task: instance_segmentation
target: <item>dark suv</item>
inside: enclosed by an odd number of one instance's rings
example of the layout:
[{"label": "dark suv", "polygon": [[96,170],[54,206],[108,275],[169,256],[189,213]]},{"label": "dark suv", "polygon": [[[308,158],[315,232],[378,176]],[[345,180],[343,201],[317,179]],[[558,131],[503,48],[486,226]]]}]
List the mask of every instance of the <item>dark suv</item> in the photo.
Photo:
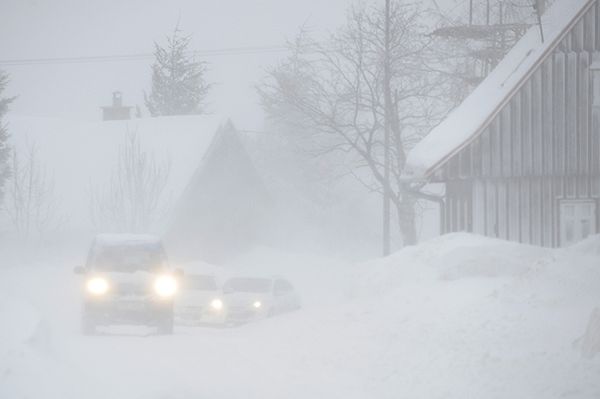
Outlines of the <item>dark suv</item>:
[{"label": "dark suv", "polygon": [[157,237],[145,235],[98,235],[92,243],[85,267],[76,267],[74,273],[84,275],[84,302],[82,316],[82,329],[84,334],[95,334],[97,326],[120,324],[141,324],[155,326],[159,334],[171,334],[173,330],[173,301],[178,289],[178,276],[181,272],[171,271],[161,240]]}]

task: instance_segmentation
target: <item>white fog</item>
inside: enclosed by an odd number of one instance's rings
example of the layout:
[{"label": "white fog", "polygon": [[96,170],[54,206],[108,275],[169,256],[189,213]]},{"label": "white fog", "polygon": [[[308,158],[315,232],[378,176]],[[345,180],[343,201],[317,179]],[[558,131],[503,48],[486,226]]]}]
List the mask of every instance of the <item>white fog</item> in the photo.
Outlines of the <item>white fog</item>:
[{"label": "white fog", "polygon": [[348,398],[600,398],[600,0],[233,0],[229,1],[185,0],[0,0],[0,397],[37,399]]}]

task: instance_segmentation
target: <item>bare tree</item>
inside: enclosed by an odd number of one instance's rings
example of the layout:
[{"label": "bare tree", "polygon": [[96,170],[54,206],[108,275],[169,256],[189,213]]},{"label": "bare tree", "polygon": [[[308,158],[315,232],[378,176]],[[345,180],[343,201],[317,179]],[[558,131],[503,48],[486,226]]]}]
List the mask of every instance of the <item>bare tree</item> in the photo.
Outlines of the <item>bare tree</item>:
[{"label": "bare tree", "polygon": [[157,220],[163,215],[166,205],[165,190],[170,172],[170,161],[163,164],[158,163],[153,155],[144,151],[137,133],[128,132],[124,141],[119,148],[117,163],[108,184],[103,190],[97,191],[92,190],[90,208],[93,223],[98,227],[113,229],[120,232],[129,232],[136,233],[149,231]]},{"label": "bare tree", "polygon": [[[378,6],[355,8],[349,13],[346,25],[331,36],[326,43],[312,41],[305,35],[291,45],[292,55],[282,63],[269,71],[267,77],[258,88],[262,103],[269,116],[276,119],[287,119],[301,125],[309,138],[307,142],[315,153],[323,155],[338,151],[346,154],[350,173],[370,190],[382,194],[386,191],[396,211],[398,225],[404,244],[416,243],[415,204],[416,198],[402,178],[407,152],[445,113],[447,108],[441,101],[443,86],[437,79],[440,74],[430,73],[425,66],[428,59],[431,40],[419,22],[423,12],[413,3],[409,5],[393,1],[387,14],[384,8]],[[385,91],[386,80],[390,84],[389,153],[389,179],[386,175],[385,154]],[[389,16],[389,41],[386,41],[386,15]],[[389,79],[385,79],[386,63],[389,68]]]},{"label": "bare tree", "polygon": [[60,213],[54,191],[54,179],[46,173],[46,169],[40,162],[35,144],[31,144],[27,149],[22,160],[17,150],[12,150],[11,169],[11,177],[8,182],[5,209],[17,233],[24,239],[31,239],[35,234],[41,242],[49,233],[59,230],[66,220],[65,216]]}]

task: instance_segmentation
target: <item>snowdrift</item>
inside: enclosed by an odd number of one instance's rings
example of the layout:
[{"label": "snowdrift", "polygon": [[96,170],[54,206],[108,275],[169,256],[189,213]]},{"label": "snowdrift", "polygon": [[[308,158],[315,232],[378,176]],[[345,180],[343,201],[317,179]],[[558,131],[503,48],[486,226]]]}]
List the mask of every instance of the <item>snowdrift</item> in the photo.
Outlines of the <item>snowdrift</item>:
[{"label": "snowdrift", "polygon": [[463,233],[456,233],[443,236],[412,247],[408,247],[386,258],[367,262],[355,270],[349,289],[363,294],[374,293],[381,294],[399,289],[403,284],[426,280],[456,280],[466,278],[516,278],[530,272],[540,263],[547,261],[552,256],[551,252],[541,248]]},{"label": "snowdrift", "polygon": [[[303,297],[303,310],[235,329],[178,329],[173,337],[105,336],[84,338],[77,333],[78,309],[76,288],[57,294],[55,287],[65,285],[71,275],[53,267],[35,269],[41,279],[31,282],[32,268],[1,269],[0,289],[10,292],[13,287],[28,287],[29,292],[21,292],[36,308],[2,312],[2,326],[20,326],[0,352],[0,397],[63,398],[185,398],[208,397],[231,398],[306,398],[389,399],[401,397],[434,399],[495,398],[600,398],[600,358],[597,354],[597,320],[589,317],[600,304],[600,258],[593,248],[600,244],[599,236],[567,249],[551,250],[465,234],[451,234],[399,251],[395,255],[357,265],[342,264],[338,261],[260,248],[237,261],[236,270],[245,274],[280,272],[293,280]],[[53,332],[49,353],[27,344],[39,318],[47,320]],[[27,347],[25,356],[7,355],[21,352]],[[208,265],[182,265],[203,269]]]},{"label": "snowdrift", "polygon": [[[388,356],[398,359],[386,372],[396,375],[395,392],[404,392],[410,385],[408,397],[547,398],[569,397],[590,398],[600,396],[600,360],[596,354],[599,338],[589,336],[598,333],[598,320],[590,316],[592,310],[600,305],[600,258],[595,251],[600,243],[598,235],[570,248],[554,250],[518,244],[466,234],[450,234],[401,251],[386,258],[372,261],[356,267],[347,287],[347,292],[356,308],[363,308],[361,317],[365,323],[377,325],[380,333],[395,334],[388,344]],[[424,379],[416,384],[413,379]]]}]

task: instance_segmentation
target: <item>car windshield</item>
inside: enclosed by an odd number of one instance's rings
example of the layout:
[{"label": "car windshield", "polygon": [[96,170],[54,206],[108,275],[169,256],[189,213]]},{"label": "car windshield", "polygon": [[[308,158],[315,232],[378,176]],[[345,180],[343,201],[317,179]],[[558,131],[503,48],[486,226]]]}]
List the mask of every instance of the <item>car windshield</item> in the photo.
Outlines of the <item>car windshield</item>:
[{"label": "car windshield", "polygon": [[271,286],[271,282],[269,279],[255,278],[234,278],[229,280],[228,280],[224,287],[224,290],[230,292],[262,293],[270,292]]},{"label": "car windshield", "polygon": [[124,272],[147,271],[153,271],[165,267],[165,260],[164,253],[160,245],[143,245],[117,245],[105,246],[97,249],[93,256],[93,268],[98,270]]},{"label": "car windshield", "polygon": [[211,276],[193,275],[185,276],[184,285],[188,290],[203,291],[216,291],[218,288],[215,278]]}]

